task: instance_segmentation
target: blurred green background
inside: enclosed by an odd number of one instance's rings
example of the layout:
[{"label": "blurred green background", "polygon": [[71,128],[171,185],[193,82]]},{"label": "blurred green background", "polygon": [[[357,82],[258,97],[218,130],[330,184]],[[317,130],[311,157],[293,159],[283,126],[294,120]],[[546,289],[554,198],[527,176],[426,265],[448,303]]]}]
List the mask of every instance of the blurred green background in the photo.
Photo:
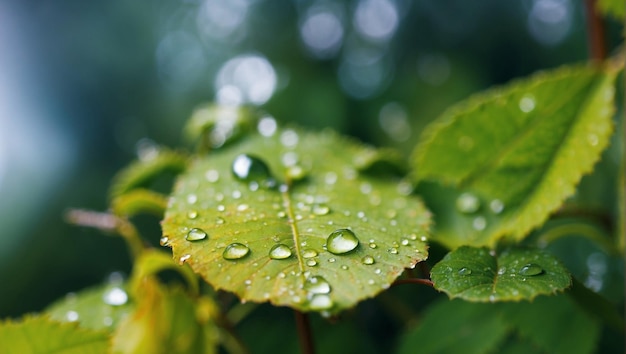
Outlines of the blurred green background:
[{"label": "blurred green background", "polygon": [[[255,104],[282,122],[292,122],[314,129],[330,127],[378,146],[394,146],[409,155],[423,127],[449,105],[477,91],[540,70],[587,59],[585,17],[581,0],[519,0],[503,1],[423,0],[281,1],[259,0],[156,0],[145,2],[126,0],[91,1],[77,0],[12,0],[0,2],[0,282],[0,318],[41,310],[55,299],[68,292],[101,282],[111,271],[129,272],[130,263],[122,240],[64,223],[63,214],[70,207],[106,210],[106,190],[114,173],[153,144],[181,145],[181,128],[195,106],[208,101]],[[152,243],[158,244],[159,234],[157,219],[140,220]],[[608,21],[607,36],[611,49],[620,41],[620,24]],[[614,170],[618,154],[606,154],[608,171]],[[366,302],[360,315],[366,321],[372,315]],[[584,261],[578,262],[581,274],[591,274]],[[596,184],[589,182],[591,192]]]}]

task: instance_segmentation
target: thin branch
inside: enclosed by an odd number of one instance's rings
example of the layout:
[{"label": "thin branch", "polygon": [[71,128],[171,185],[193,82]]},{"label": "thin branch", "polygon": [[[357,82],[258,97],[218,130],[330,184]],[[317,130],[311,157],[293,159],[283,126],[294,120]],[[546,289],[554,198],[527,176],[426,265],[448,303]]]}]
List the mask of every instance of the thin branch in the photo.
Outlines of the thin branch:
[{"label": "thin branch", "polygon": [[589,51],[589,55],[592,60],[599,62],[604,61],[607,57],[607,53],[605,37],[605,26],[602,17],[598,14],[596,4],[597,0],[585,0],[585,11],[587,19],[586,23],[587,25],[587,32]]},{"label": "thin branch", "polygon": [[307,314],[296,310],[294,311],[297,328],[301,351],[301,354],[314,354],[315,352],[313,339],[309,319]]},{"label": "thin branch", "polygon": [[428,279],[418,278],[410,278],[406,279],[400,279],[395,281],[391,286],[395,286],[405,284],[419,284],[426,285],[432,287],[433,287],[433,283],[432,281]]}]

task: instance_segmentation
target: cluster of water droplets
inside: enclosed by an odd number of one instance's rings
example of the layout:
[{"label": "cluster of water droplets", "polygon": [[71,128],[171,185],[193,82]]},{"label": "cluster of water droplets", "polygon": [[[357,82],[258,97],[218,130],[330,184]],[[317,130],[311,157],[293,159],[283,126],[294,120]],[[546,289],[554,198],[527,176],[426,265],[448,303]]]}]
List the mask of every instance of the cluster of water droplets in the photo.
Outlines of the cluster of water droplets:
[{"label": "cluster of water droplets", "polygon": [[[482,207],[482,202],[477,196],[468,192],[466,192],[459,195],[456,200],[455,204],[457,211],[468,216],[473,215],[472,224],[472,228],[477,231],[482,231],[486,229],[488,225],[487,218],[483,215],[478,214]],[[504,203],[498,199],[493,199],[487,205],[489,212],[496,215],[502,213],[505,207]]]}]

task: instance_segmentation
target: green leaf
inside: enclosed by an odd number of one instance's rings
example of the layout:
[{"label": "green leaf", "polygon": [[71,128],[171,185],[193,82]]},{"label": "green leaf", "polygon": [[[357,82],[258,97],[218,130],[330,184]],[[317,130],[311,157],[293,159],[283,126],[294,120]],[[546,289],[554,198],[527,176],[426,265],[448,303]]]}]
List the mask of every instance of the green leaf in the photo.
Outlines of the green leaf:
[{"label": "green leaf", "polygon": [[164,270],[172,269],[180,274],[186,282],[193,295],[196,295],[200,293],[197,276],[188,268],[180,267],[175,264],[169,255],[164,252],[152,249],[152,250],[145,250],[135,262],[131,281],[131,288],[134,293],[141,288],[141,284],[144,280],[147,277],[155,275]]},{"label": "green leaf", "polygon": [[111,208],[114,214],[122,216],[133,216],[142,213],[150,213],[158,216],[162,216],[167,205],[166,197],[159,193],[140,188],[133,190],[114,198],[111,203]]},{"label": "green leaf", "polygon": [[[563,67],[536,75],[484,93],[460,103],[447,111],[425,131],[414,153],[413,166],[415,179],[420,182],[429,182],[445,192],[441,201],[438,193],[423,193],[426,203],[436,216],[434,238],[451,249],[462,245],[483,246],[494,246],[499,239],[506,236],[519,240],[545,221],[575,189],[582,176],[590,171],[608,143],[612,128],[615,69],[605,69],[591,66]],[[428,191],[428,187],[420,187],[419,191]],[[473,198],[475,203],[466,203]]]},{"label": "green leaf", "polygon": [[168,150],[164,148],[160,148],[154,155],[143,160],[139,160],[134,162],[119,172],[115,177],[112,183],[110,194],[112,199],[120,196],[134,189],[146,187],[156,179],[166,173],[178,174],[186,169],[188,161],[188,157],[178,152]]},{"label": "green leaf", "polygon": [[623,21],[626,16],[626,4],[621,0],[598,0],[596,4],[599,11],[606,16],[611,16],[618,20]]},{"label": "green leaf", "polygon": [[571,278],[567,270],[553,257],[548,254],[538,250],[524,249],[509,249],[496,256],[492,256],[487,248],[476,248],[464,246],[449,253],[438,263],[432,268],[431,277],[435,288],[446,293],[452,298],[460,298],[470,301],[482,302],[491,301],[518,301],[524,299],[532,299],[541,294],[552,294],[565,289],[571,285]]},{"label": "green leaf", "polygon": [[[191,353],[217,353],[218,332],[211,314],[207,315],[199,310],[206,306],[206,301],[212,302],[207,297],[194,301],[183,291],[177,288],[171,289],[163,288],[153,278],[145,278],[139,294],[136,311],[132,314],[117,328],[112,341],[113,353]],[[217,312],[215,305],[212,311]]]},{"label": "green leaf", "polygon": [[[427,258],[426,237],[431,216],[419,200],[409,195],[412,187],[405,182],[358,172],[352,159],[367,149],[361,145],[339,137],[331,132],[306,134],[288,128],[270,136],[252,135],[238,144],[223,148],[205,157],[196,159],[187,172],[178,178],[162,227],[176,259],[187,264],[215,288],[234,292],[244,301],[269,302],[306,311],[321,310],[335,312],[351,307],[364,298],[372,297],[387,287],[408,267]],[[329,236],[336,231],[335,241],[326,246]],[[236,176],[232,171],[235,160]]]},{"label": "green leaf", "polygon": [[227,106],[215,104],[207,104],[198,108],[194,111],[185,128],[185,134],[188,139],[192,141],[202,138],[202,144],[207,148],[218,148],[223,146],[240,138],[245,134],[253,130],[257,121],[258,113],[254,112],[249,107],[237,106]]},{"label": "green leaf", "polygon": [[597,322],[579,308],[566,296],[559,296],[555,297],[541,297],[532,302],[525,302],[506,304],[501,304],[502,317],[514,327],[521,337],[541,348],[547,353],[556,354],[580,354],[593,353],[600,333],[600,328]]},{"label": "green leaf", "polygon": [[510,326],[505,319],[497,315],[497,308],[489,304],[472,303],[456,300],[451,301],[443,300],[429,307],[428,311],[421,320],[419,326],[411,330],[402,338],[399,348],[398,353],[403,354],[415,353],[426,354],[432,353],[443,354],[447,353],[454,354],[459,353],[470,354],[493,353],[500,343],[505,340],[507,334],[510,330]]},{"label": "green leaf", "polygon": [[134,303],[129,298],[126,285],[120,281],[115,280],[108,283],[83,290],[77,293],[70,293],[63,299],[59,300],[47,308],[45,312],[50,315],[52,319],[63,322],[77,322],[81,327],[96,330],[106,329],[111,331],[115,329],[121,321],[133,311],[135,307]]},{"label": "green leaf", "polygon": [[45,316],[27,316],[21,320],[0,322],[0,352],[5,353],[35,354],[37,353],[92,354],[108,353],[109,337],[107,331],[96,331],[79,328],[73,323],[62,323],[51,320]]}]

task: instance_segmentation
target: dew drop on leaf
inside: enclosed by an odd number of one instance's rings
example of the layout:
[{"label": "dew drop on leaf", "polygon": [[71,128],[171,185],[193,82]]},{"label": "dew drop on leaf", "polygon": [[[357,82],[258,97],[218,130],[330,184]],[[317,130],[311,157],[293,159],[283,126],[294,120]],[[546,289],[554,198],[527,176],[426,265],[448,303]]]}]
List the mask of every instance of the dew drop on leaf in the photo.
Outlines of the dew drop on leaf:
[{"label": "dew drop on leaf", "polygon": [[464,267],[462,268],[458,271],[459,276],[460,275],[470,275],[472,272],[472,270],[466,267]]},{"label": "dew drop on leaf", "polygon": [[316,266],[317,265],[317,261],[314,259],[309,259],[306,261],[306,265],[312,267]]},{"label": "dew drop on leaf", "polygon": [[321,204],[316,204],[318,205],[314,205],[312,210],[313,214],[320,216],[326,215],[330,213],[330,209],[327,205]]},{"label": "dew drop on leaf", "polygon": [[159,242],[161,246],[169,246],[169,238],[168,236],[164,236],[162,237],[161,237]]},{"label": "dew drop on leaf", "polygon": [[359,242],[355,234],[351,230],[347,229],[339,229],[332,232],[328,237],[326,243],[326,247],[328,251],[334,254],[342,254],[347,253],[353,250],[358,246]]},{"label": "dew drop on leaf", "polygon": [[305,282],[304,286],[304,290],[311,294],[327,294],[331,292],[331,287],[329,283],[321,276],[313,276],[308,278]]},{"label": "dew drop on leaf", "polygon": [[289,258],[290,257],[292,253],[289,247],[283,244],[277,244],[272,247],[269,253],[269,257],[272,259],[280,260]]},{"label": "dew drop on leaf", "polygon": [[494,213],[497,214],[501,213],[504,209],[504,204],[501,200],[497,199],[495,199],[491,201],[489,205],[490,210]]},{"label": "dew drop on leaf", "polygon": [[248,255],[250,251],[248,247],[243,244],[239,243],[234,243],[227,245],[223,253],[223,258],[227,260],[237,260],[242,258]]},{"label": "dew drop on leaf", "polygon": [[302,257],[306,259],[315,257],[318,255],[317,251],[316,251],[312,249],[304,249],[302,253]]},{"label": "dew drop on leaf", "polygon": [[270,169],[264,161],[257,157],[247,154],[241,154],[234,158],[232,166],[232,172],[235,178],[241,181],[250,182],[256,182],[263,185],[268,183],[271,179]]},{"label": "dew drop on leaf", "polygon": [[530,263],[532,264],[527,264],[522,267],[519,271],[518,273],[521,275],[526,276],[532,276],[541,275],[544,271],[542,267],[536,264]]},{"label": "dew drop on leaf", "polygon": [[190,254],[186,254],[182,256],[179,259],[179,264],[181,265],[185,263],[185,262],[191,258],[191,255]]},{"label": "dew drop on leaf", "polygon": [[475,230],[480,231],[484,230],[486,228],[487,224],[487,222],[485,218],[481,216],[477,216],[479,217],[474,218],[472,222],[472,225]]},{"label": "dew drop on leaf", "polygon": [[128,300],[128,296],[126,292],[121,288],[117,287],[113,287],[104,293],[102,298],[105,303],[112,306],[120,306],[125,304]]},{"label": "dew drop on leaf", "polygon": [[371,256],[366,256],[362,258],[362,263],[366,265],[371,265],[375,263],[375,261],[373,257]]},{"label": "dew drop on leaf", "polygon": [[191,242],[203,240],[207,238],[207,233],[201,229],[197,228],[192,228],[187,234],[185,238],[187,241],[191,241]]},{"label": "dew drop on leaf", "polygon": [[480,207],[480,202],[478,198],[474,195],[470,193],[463,193],[456,199],[456,206],[458,211],[462,213],[468,214],[476,212]]},{"label": "dew drop on leaf", "polygon": [[390,254],[398,254],[398,252],[397,248],[393,247],[391,248],[389,248],[388,251]]},{"label": "dew drop on leaf", "polygon": [[65,319],[70,322],[75,322],[79,320],[79,316],[78,312],[71,310],[69,311],[67,311],[65,315]]},{"label": "dew drop on leaf", "polygon": [[333,305],[333,302],[331,298],[326,294],[316,294],[311,297],[309,301],[309,307],[310,309],[315,311],[326,310],[330,309]]}]

